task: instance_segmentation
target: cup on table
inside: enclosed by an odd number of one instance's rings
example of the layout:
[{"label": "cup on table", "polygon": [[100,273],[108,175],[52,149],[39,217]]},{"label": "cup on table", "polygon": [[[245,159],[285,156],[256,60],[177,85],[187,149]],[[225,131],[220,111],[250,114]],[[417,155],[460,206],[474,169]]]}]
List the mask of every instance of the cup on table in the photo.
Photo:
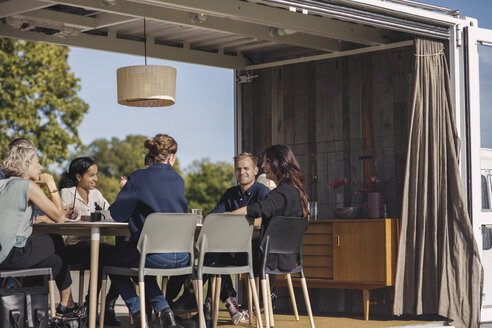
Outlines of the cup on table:
[{"label": "cup on table", "polygon": [[309,218],[311,220],[317,220],[317,201],[310,201],[308,204],[308,209],[310,213]]},{"label": "cup on table", "polygon": [[100,221],[104,219],[106,217],[99,211],[94,211],[96,212],[92,212],[90,216],[90,221],[93,222]]},{"label": "cup on table", "polygon": [[90,222],[91,220],[91,216],[89,215],[83,215],[80,217],[80,221],[86,222]]},{"label": "cup on table", "polygon": [[199,219],[198,218],[198,223],[196,224],[201,225],[203,224],[203,220],[202,209],[192,209],[192,214],[194,214],[198,215]]}]

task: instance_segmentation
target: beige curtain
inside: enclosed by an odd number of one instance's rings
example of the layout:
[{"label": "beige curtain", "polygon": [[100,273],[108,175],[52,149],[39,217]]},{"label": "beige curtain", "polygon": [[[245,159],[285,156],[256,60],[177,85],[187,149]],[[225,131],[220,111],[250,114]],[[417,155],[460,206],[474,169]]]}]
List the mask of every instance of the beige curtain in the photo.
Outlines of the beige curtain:
[{"label": "beige curtain", "polygon": [[439,314],[452,320],[452,324],[457,327],[478,327],[480,317],[482,282],[483,271],[469,216],[466,209],[461,186],[458,163],[459,140],[457,136],[451,98],[448,70],[442,42],[417,38],[415,42],[416,51],[414,96],[413,100],[402,209],[401,235],[399,247],[395,292],[394,314]]}]

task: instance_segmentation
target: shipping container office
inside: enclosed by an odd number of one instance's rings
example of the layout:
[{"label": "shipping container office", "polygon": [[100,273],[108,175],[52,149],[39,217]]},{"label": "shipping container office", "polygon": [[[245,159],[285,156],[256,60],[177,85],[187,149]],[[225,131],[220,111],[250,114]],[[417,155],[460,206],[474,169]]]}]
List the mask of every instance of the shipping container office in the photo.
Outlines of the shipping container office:
[{"label": "shipping container office", "polygon": [[[457,129],[461,141],[460,166],[462,183],[477,243],[482,250],[482,226],[492,223],[491,213],[482,211],[480,192],[480,149],[481,145],[480,114],[484,115],[480,108],[480,74],[488,63],[478,58],[491,53],[487,45],[492,44],[492,32],[479,28],[475,19],[459,17],[446,9],[405,1],[348,0],[330,1],[293,1],[284,0],[246,1],[213,1],[141,0],[137,1],[99,0],[18,1],[9,0],[0,2],[0,36],[76,46],[137,55],[142,55],[143,27],[142,18],[147,17],[148,55],[153,57],[228,68],[236,71],[236,116],[236,151],[251,151],[257,154],[269,143],[284,142],[293,147],[303,166],[310,195],[320,203],[319,218],[328,218],[332,215],[330,209],[337,203],[336,194],[327,188],[328,181],[348,173],[361,174],[363,161],[372,162],[376,170],[389,165],[392,174],[401,174],[404,169],[408,128],[408,114],[411,104],[413,39],[419,36],[445,41],[445,54],[448,60]],[[485,261],[485,295],[482,313],[484,321],[492,320],[487,279],[491,270]],[[389,206],[390,215],[397,217],[401,200],[394,198]],[[362,154],[360,150],[368,148],[375,150],[370,154]],[[345,201],[352,195],[344,192]],[[372,121],[371,127],[361,124]]]}]

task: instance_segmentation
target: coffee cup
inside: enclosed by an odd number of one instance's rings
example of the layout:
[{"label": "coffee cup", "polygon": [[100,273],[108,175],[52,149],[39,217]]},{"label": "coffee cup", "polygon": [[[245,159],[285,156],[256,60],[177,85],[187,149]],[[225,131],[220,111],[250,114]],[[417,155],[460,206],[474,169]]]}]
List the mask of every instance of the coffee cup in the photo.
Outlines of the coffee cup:
[{"label": "coffee cup", "polygon": [[99,211],[95,211],[97,212],[92,212],[90,217],[91,217],[90,221],[93,222],[100,221],[105,219],[105,216]]}]

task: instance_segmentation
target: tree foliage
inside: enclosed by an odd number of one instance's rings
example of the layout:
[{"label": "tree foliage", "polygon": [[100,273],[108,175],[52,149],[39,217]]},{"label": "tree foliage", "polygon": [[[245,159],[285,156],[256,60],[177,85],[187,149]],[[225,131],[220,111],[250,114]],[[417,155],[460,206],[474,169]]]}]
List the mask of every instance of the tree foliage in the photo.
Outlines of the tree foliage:
[{"label": "tree foliage", "polygon": [[3,38],[0,38],[0,149],[5,150],[10,140],[16,137],[26,137],[33,141],[44,155],[41,159],[44,164],[55,162],[61,162],[68,157],[68,146],[80,146],[81,142],[78,136],[78,128],[88,110],[88,105],[76,95],[80,88],[79,81],[70,70],[67,60],[69,51],[68,47]]},{"label": "tree foliage", "polygon": [[234,185],[234,170],[233,165],[223,162],[211,163],[209,159],[205,158],[200,161],[196,160],[185,170],[186,174],[185,183],[185,195],[188,200],[190,209],[197,208],[201,208],[204,215],[208,214],[215,206],[224,192],[229,188]]}]

